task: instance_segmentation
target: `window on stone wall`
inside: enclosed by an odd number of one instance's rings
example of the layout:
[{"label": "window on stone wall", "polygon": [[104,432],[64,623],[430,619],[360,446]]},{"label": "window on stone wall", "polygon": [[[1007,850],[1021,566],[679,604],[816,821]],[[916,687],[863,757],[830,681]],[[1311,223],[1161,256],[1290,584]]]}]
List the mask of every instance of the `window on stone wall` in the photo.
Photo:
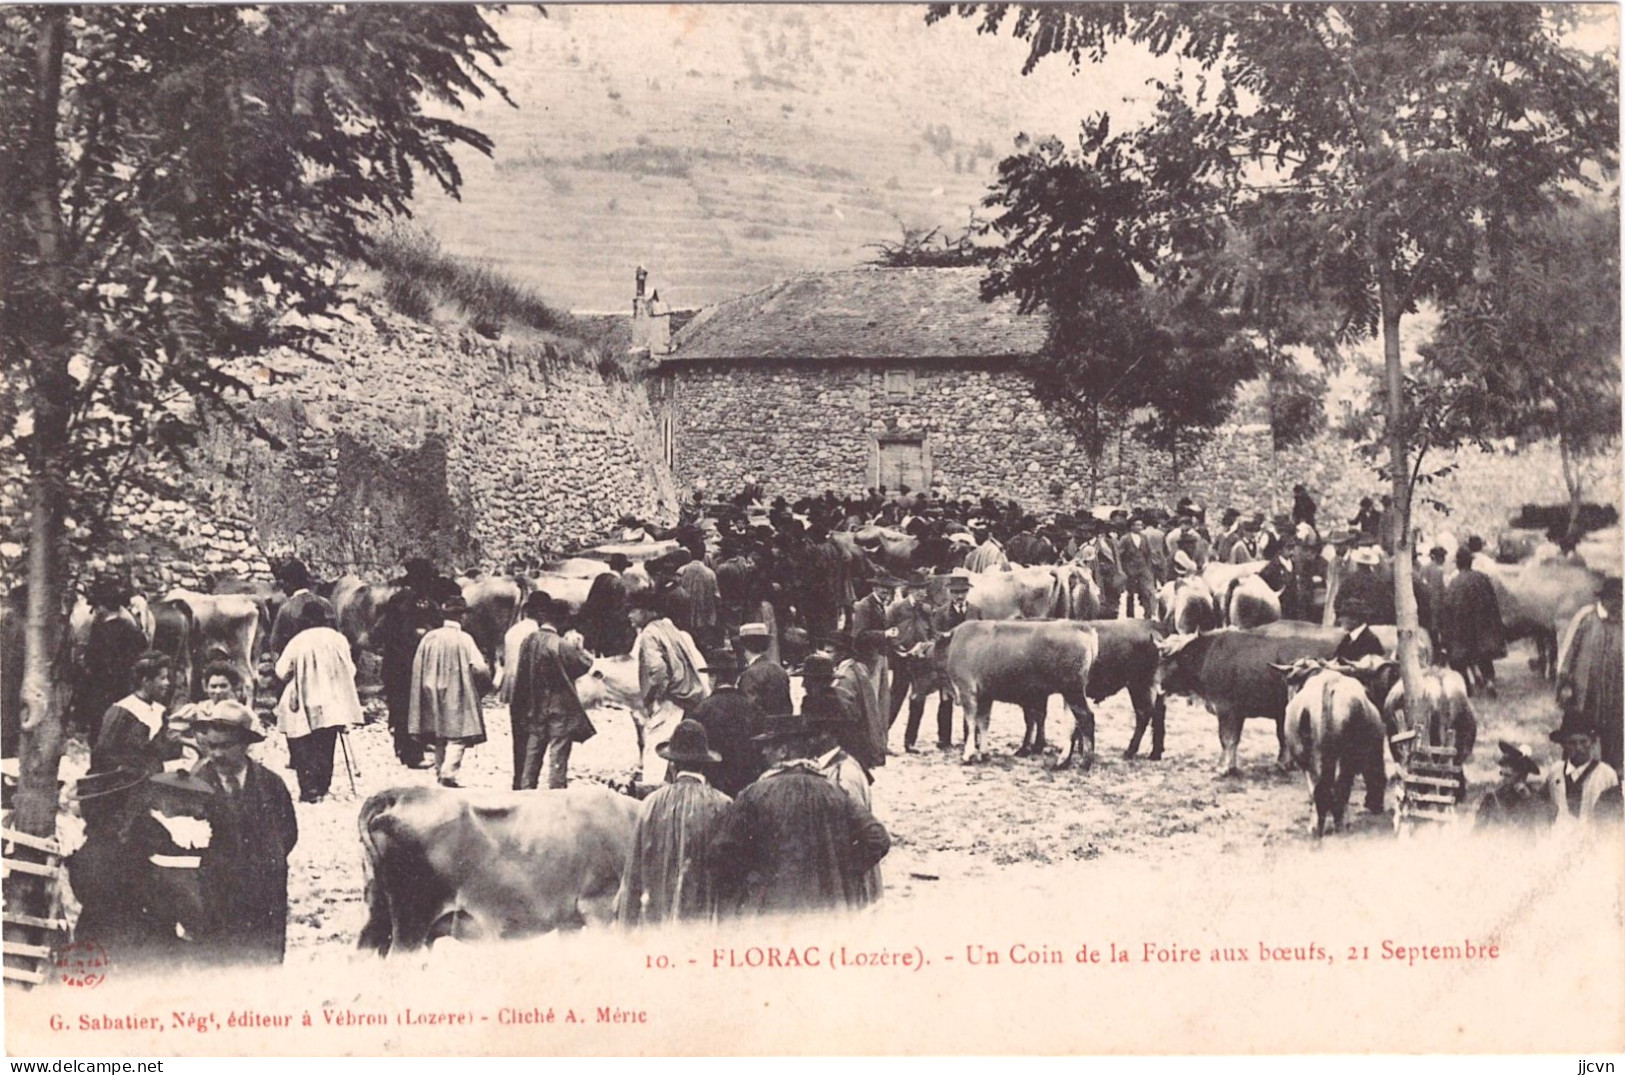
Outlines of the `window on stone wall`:
[{"label": "window on stone wall", "polygon": [[889,399],[900,399],[909,398],[914,395],[914,371],[909,368],[886,369],[884,376],[884,394]]}]

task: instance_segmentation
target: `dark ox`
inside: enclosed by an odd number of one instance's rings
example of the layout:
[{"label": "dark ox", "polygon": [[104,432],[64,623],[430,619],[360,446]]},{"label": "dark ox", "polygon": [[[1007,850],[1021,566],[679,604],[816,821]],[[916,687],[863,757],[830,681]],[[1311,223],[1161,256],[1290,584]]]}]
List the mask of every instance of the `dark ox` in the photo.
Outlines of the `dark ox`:
[{"label": "dark ox", "polygon": [[956,627],[948,644],[946,671],[963,709],[965,730],[964,763],[986,756],[985,744],[993,702],[1002,701],[1021,705],[1027,727],[1017,756],[1040,753],[1044,746],[1044,717],[1050,695],[1060,693],[1075,717],[1075,726],[1068,748],[1057,765],[1067,766],[1075,753],[1081,753],[1085,767],[1092,765],[1094,756],[1094,716],[1088,705],[1090,673],[1101,643],[1094,628],[1074,621],[968,621]]},{"label": "dark ox", "polygon": [[1305,771],[1311,794],[1310,835],[1323,837],[1329,821],[1333,831],[1342,831],[1354,776],[1362,776],[1367,811],[1383,813],[1387,778],[1382,748],[1386,737],[1383,720],[1361,680],[1318,661],[1301,660],[1292,665],[1274,665],[1292,693],[1285,710],[1283,747],[1290,762]]},{"label": "dark ox", "polygon": [[1489,577],[1495,589],[1507,642],[1529,637],[1536,644],[1536,668],[1547,676],[1555,675],[1558,636],[1578,611],[1595,600],[1603,577],[1581,564],[1560,560],[1544,560],[1509,566],[1493,563],[1485,556],[1475,558],[1474,566]]},{"label": "dark ox", "polygon": [[505,577],[492,577],[483,579],[463,581],[462,595],[467,605],[463,628],[474,640],[489,667],[495,670],[500,660],[503,638],[507,630],[516,622],[524,593],[523,587],[514,579]]},{"label": "dark ox", "polygon": [[1164,748],[1166,706],[1154,687],[1159,659],[1158,647],[1159,636],[1150,621],[1137,619],[1088,620],[1083,625],[1095,629],[1099,642],[1098,652],[1090,670],[1087,697],[1092,702],[1102,701],[1121,691],[1127,691],[1135,716],[1135,729],[1123,757],[1136,757],[1148,724],[1153,734],[1149,760],[1161,760]]},{"label": "dark ox", "polygon": [[1239,775],[1236,755],[1245,719],[1270,719],[1276,723],[1279,745],[1278,764],[1284,768],[1290,765],[1284,723],[1288,687],[1272,664],[1290,665],[1304,658],[1327,661],[1380,654],[1380,643],[1364,628],[1352,632],[1295,621],[1280,621],[1252,629],[1226,628],[1204,634],[1174,636],[1159,644],[1158,691],[1199,697],[1218,718],[1222,775]]},{"label": "dark ox", "polygon": [[581,784],[567,789],[541,792],[460,791],[431,787],[394,788],[372,795],[359,815],[369,915],[358,945],[382,954],[425,947],[441,937],[510,938],[613,922],[614,906],[637,815],[637,801],[598,785]]}]

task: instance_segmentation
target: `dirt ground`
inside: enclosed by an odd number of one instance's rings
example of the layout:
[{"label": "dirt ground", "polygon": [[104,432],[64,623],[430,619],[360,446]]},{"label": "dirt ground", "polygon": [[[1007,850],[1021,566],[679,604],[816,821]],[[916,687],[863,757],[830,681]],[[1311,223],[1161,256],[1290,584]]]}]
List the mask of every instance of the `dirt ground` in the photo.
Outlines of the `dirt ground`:
[{"label": "dirt ground", "polygon": [[[1308,793],[1303,775],[1277,771],[1275,729],[1268,721],[1249,721],[1240,747],[1241,778],[1217,779],[1217,721],[1200,706],[1184,699],[1170,699],[1165,757],[1159,762],[1121,757],[1133,727],[1127,697],[1121,695],[1097,705],[1097,760],[1092,770],[1056,770],[1054,746],[1044,760],[1013,757],[1023,729],[1019,709],[1000,704],[993,713],[991,759],[962,767],[958,751],[902,754],[903,719],[892,730],[892,756],[873,785],[876,812],[895,842],[883,867],[889,904],[925,899],[1017,872],[1040,888],[1050,867],[1093,862],[1095,877],[1135,867],[1199,863],[1227,855],[1310,850]],[[297,804],[300,840],[290,859],[289,963],[323,960],[353,947],[365,916],[356,814],[364,797],[385,787],[430,783],[429,771],[406,771],[394,759],[380,704],[370,702],[374,722],[351,731],[347,740],[358,772],[353,795],[340,758],[330,798],[315,805]],[[1478,699],[1479,746],[1467,765],[1472,800],[1495,781],[1496,739],[1518,738],[1543,759],[1556,756],[1545,734],[1558,722],[1549,687],[1533,677],[1521,646],[1497,665],[1502,687],[1498,700]],[[600,733],[573,753],[572,778],[625,780],[636,758],[634,731],[625,711],[606,710],[593,714]],[[507,710],[494,705],[485,711],[489,741],[469,753],[462,776],[468,786],[505,788],[512,782]],[[1351,798],[1349,830],[1334,841],[1391,841],[1391,819],[1366,814],[1358,781]],[[257,750],[261,760],[293,782],[283,746],[275,736]],[[1072,723],[1058,697],[1051,701],[1048,737],[1063,743]],[[922,742],[933,741],[935,701],[928,705]]]}]

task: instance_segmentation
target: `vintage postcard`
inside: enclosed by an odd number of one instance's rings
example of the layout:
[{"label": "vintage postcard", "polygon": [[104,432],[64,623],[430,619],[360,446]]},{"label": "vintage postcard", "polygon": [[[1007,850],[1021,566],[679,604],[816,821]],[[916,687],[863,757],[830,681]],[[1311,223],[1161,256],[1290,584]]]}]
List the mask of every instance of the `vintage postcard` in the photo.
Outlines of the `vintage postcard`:
[{"label": "vintage postcard", "polygon": [[0,372],[0,692],[6,735],[4,1051],[11,1057],[245,1056],[1558,1054],[1586,1075],[1625,1052],[1625,823],[1622,819],[1618,8],[1604,5],[885,5],[880,4],[13,6],[5,9],[5,370]]}]

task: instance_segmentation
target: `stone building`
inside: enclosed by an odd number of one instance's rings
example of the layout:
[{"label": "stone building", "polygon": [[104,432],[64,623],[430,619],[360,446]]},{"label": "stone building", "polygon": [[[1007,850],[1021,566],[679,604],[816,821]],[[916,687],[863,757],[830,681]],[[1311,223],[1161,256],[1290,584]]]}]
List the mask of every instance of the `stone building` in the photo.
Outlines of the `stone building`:
[{"label": "stone building", "polygon": [[978,294],[981,269],[869,269],[804,274],[704,310],[676,335],[658,362],[654,399],[668,457],[680,487],[703,478],[713,489],[732,489],[752,477],[772,492],[795,496],[833,488],[844,493],[877,485],[893,489],[994,492],[1036,503],[1053,501],[1086,469],[1058,420],[1041,405],[1014,363],[1042,347],[1047,327],[1041,317],[1020,315],[1013,300],[983,303]]}]

